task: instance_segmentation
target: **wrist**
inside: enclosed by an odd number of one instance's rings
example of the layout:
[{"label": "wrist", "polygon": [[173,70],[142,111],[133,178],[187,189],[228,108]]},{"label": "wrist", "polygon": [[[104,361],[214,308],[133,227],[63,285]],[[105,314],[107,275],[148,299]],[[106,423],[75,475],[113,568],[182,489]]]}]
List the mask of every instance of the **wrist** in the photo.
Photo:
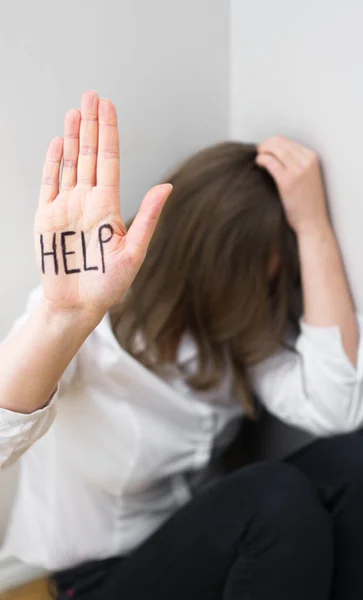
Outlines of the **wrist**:
[{"label": "wrist", "polygon": [[82,309],[60,307],[56,305],[44,296],[40,300],[37,309],[38,313],[42,320],[46,324],[48,331],[53,331],[57,333],[67,333],[71,334],[73,338],[85,339],[95,328],[103,318],[104,314],[98,314],[89,312]]},{"label": "wrist", "polygon": [[329,222],[322,222],[320,223],[311,224],[311,226],[300,229],[297,235],[297,241],[299,252],[300,264],[307,261],[311,261],[322,260],[323,257],[329,256],[333,253],[335,254],[338,250],[338,245],[334,230]]},{"label": "wrist", "polygon": [[307,238],[319,236],[320,237],[326,235],[334,235],[333,229],[328,217],[322,217],[322,218],[304,222],[295,227],[295,231],[298,241],[303,238]]}]

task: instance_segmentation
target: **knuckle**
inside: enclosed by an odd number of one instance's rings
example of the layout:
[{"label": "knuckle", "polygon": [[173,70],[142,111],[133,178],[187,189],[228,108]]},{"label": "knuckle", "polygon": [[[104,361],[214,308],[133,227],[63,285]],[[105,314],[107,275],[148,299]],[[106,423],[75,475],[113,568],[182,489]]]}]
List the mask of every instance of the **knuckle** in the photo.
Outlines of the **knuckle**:
[{"label": "knuckle", "polygon": [[107,148],[99,152],[99,156],[102,158],[107,159],[118,159],[119,155],[117,150],[111,148]]},{"label": "knuckle", "polygon": [[96,145],[88,144],[82,144],[80,147],[79,154],[87,156],[92,156],[96,155],[97,151],[97,149]]},{"label": "knuckle", "polygon": [[93,186],[93,180],[91,177],[83,176],[79,176],[78,178],[77,185],[81,186],[85,186],[89,187]]},{"label": "knuckle", "polygon": [[281,143],[284,139],[284,137],[280,134],[276,134],[269,138],[269,141],[273,144],[277,144],[277,145]]},{"label": "knuckle", "polygon": [[111,132],[113,131],[118,132],[117,123],[114,118],[107,117],[109,118],[101,117],[99,120],[99,125],[103,128],[110,131]]},{"label": "knuckle", "polygon": [[84,112],[83,110],[81,117],[83,122],[89,122],[93,123],[97,121],[98,121],[98,115],[94,113],[90,112]]},{"label": "knuckle", "polygon": [[74,188],[74,183],[70,181],[66,180],[63,180],[61,186],[63,190],[69,190]]},{"label": "knuckle", "polygon": [[77,163],[77,161],[73,159],[65,159],[63,162],[63,166],[64,168],[68,168],[72,169],[76,167]]},{"label": "knuckle", "polygon": [[43,185],[48,186],[53,186],[56,182],[56,177],[54,176],[48,175],[43,178]]},{"label": "knuckle", "polygon": [[110,183],[106,183],[102,182],[103,183],[98,183],[97,186],[98,187],[102,189],[103,189],[115,192],[115,193],[119,193],[120,192],[120,188],[119,185]]}]

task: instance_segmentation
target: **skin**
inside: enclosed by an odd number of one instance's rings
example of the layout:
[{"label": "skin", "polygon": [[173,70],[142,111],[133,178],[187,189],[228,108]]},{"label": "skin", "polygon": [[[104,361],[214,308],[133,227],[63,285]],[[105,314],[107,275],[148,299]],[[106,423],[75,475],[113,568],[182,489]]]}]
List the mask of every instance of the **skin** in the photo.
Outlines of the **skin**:
[{"label": "skin", "polygon": [[[119,174],[119,143],[116,111],[112,101],[98,98],[97,92],[89,91],[82,96],[81,111],[73,109],[65,115],[64,136],[52,140],[47,153],[34,229],[36,258],[43,284],[43,296],[24,324],[0,345],[0,407],[20,413],[31,413],[46,405],[64,371],[87,337],[98,324],[112,305],[120,301],[130,286],[143,261],[160,214],[171,189],[169,184],[154,187],[146,194],[137,216],[127,233],[120,213]],[[340,325],[345,349],[354,365],[356,358],[358,333],[353,308],[336,241],[327,217],[325,199],[316,154],[279,136],[259,145],[258,164],[269,170],[277,182],[289,221],[298,236],[304,288],[305,320],[314,325]],[[61,268],[58,275],[49,271],[42,273],[39,239],[42,233],[48,249],[52,234],[71,230],[76,233],[67,241],[68,251],[75,251],[68,259],[81,266],[81,231],[85,232],[87,243],[87,260],[90,265],[100,264],[96,232],[101,224],[112,224],[114,234],[111,241],[104,246],[106,270],[82,271],[68,275]]]},{"label": "skin", "polygon": [[352,365],[356,367],[358,343],[358,329],[354,307],[337,241],[329,219],[319,159],[315,152],[288,139],[281,135],[269,138],[258,145],[257,164],[268,170],[276,182],[287,219],[297,236],[302,277],[303,289],[304,319],[306,323],[316,326],[326,327],[335,325],[339,326],[345,351]]},{"label": "skin", "polygon": [[[100,321],[112,305],[120,301],[130,286],[142,263],[163,206],[172,188],[169,184],[154,187],[146,194],[136,218],[127,233],[120,211],[120,197],[119,182],[120,172],[119,141],[116,110],[111,100],[99,98],[96,92],[88,91],[82,96],[81,111],[73,109],[65,113],[64,136],[51,140],[46,157],[38,206],[34,223],[34,234],[36,257],[43,284],[43,296],[23,326],[0,345],[0,407],[22,413],[30,413],[45,406],[67,366],[87,337]],[[77,232],[67,240],[67,249],[76,253],[68,258],[78,265],[82,264],[81,249],[81,230],[85,232],[87,240],[87,255],[89,264],[99,264],[100,258],[97,236],[99,226],[105,223],[111,224],[114,230],[112,240],[104,246],[106,273],[101,270],[67,274],[61,268],[58,275],[50,270],[43,275],[41,270],[40,233],[44,236],[45,244],[50,247],[52,234],[70,230]],[[60,176],[62,158],[64,170]]]}]

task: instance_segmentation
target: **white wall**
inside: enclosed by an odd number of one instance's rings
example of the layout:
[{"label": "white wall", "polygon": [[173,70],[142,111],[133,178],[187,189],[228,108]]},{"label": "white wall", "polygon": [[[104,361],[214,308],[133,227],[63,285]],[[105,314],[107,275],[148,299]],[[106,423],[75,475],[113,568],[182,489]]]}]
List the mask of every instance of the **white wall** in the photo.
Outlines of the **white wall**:
[{"label": "white wall", "polygon": [[249,2],[242,0],[231,0],[231,110],[230,131],[231,137],[251,141],[259,141],[273,133],[283,133],[317,150],[322,158],[334,224],[338,235],[357,305],[363,311],[363,276],[362,267],[363,245],[363,187],[362,174],[363,150],[361,141],[363,122],[363,86],[362,71],[363,39],[362,35],[363,5],[359,0],[306,0],[302,2],[283,0]]},{"label": "white wall", "polygon": [[[1,84],[0,107],[0,193],[2,209],[0,244],[1,292],[0,336],[4,336],[14,318],[22,310],[27,293],[38,281],[33,255],[32,226],[44,153],[51,137],[62,133],[63,116],[66,108],[79,105],[81,92],[91,87],[116,102],[119,115],[122,150],[122,200],[125,217],[132,215],[147,188],[158,180],[182,157],[195,149],[227,137],[228,130],[229,32],[228,3],[224,0],[152,0],[63,0],[57,3],[46,0],[13,0],[2,5],[0,25],[0,62]],[[0,538],[7,519],[7,510],[12,498],[13,476],[10,472],[0,477]]]}]

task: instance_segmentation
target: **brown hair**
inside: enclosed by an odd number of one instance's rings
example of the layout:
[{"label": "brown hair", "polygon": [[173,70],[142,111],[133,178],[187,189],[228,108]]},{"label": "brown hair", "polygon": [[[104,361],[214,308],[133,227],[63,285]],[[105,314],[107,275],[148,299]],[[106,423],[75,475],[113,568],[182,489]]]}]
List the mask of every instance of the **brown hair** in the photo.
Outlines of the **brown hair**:
[{"label": "brown hair", "polygon": [[[175,186],[164,208],[144,262],[130,290],[122,302],[111,309],[110,314],[114,332],[121,345],[145,366],[157,372],[158,366],[175,360],[176,348],[182,334],[187,331],[195,341],[198,351],[198,368],[187,380],[194,389],[207,389],[219,384],[225,370],[225,354],[226,350],[231,362],[235,392],[250,417],[256,416],[256,407],[246,369],[267,357],[282,343],[289,320],[298,323],[294,291],[299,289],[300,276],[296,240],[286,221],[276,185],[272,177],[255,163],[256,145],[233,142],[226,142],[203,150],[190,158],[166,180]],[[137,330],[142,332],[145,345],[142,350],[135,347]],[[271,276],[271,258],[278,257],[277,269]]]}]

